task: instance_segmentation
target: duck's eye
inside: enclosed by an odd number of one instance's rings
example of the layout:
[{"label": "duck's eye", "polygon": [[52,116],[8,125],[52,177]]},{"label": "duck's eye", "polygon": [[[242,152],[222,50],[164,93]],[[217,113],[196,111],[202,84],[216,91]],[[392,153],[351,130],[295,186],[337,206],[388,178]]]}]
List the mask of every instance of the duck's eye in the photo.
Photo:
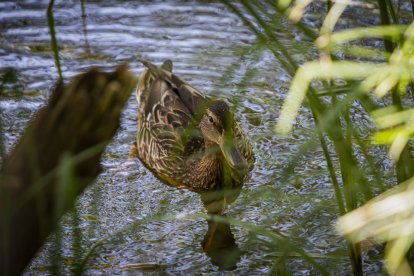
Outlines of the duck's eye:
[{"label": "duck's eye", "polygon": [[215,122],[214,121],[213,117],[209,116],[208,115],[209,122],[211,123]]}]

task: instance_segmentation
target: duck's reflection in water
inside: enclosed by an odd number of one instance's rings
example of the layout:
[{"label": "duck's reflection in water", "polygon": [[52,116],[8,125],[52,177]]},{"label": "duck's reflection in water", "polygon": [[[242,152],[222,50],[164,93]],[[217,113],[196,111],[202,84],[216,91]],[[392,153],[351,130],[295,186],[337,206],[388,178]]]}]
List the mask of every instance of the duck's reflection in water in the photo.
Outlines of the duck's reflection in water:
[{"label": "duck's reflection in water", "polygon": [[203,250],[211,259],[212,264],[218,266],[220,270],[232,270],[237,267],[237,263],[240,259],[240,257],[243,253],[239,248],[235,241],[234,235],[231,231],[230,225],[227,223],[212,221],[208,221],[208,230],[202,242],[202,246]]},{"label": "duck's reflection in water", "polygon": [[[208,224],[208,230],[201,244],[204,252],[210,257],[212,264],[218,266],[220,270],[232,270],[237,267],[237,263],[243,253],[238,246],[230,227],[230,224],[223,222],[219,222],[212,220],[207,220]],[[218,191],[199,194],[208,214],[224,216],[223,214],[227,205],[231,204],[238,196],[241,190],[241,188],[224,191]]]}]

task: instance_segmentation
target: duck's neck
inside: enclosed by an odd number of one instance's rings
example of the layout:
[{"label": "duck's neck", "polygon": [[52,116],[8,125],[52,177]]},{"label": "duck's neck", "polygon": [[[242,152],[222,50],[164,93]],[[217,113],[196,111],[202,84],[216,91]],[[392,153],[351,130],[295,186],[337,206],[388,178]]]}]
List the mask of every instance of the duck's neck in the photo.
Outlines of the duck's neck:
[{"label": "duck's neck", "polygon": [[202,158],[192,166],[189,170],[190,177],[193,181],[193,185],[203,189],[212,189],[218,185],[220,185],[219,180],[220,182],[222,171],[221,156],[219,152],[220,150],[214,147],[217,147],[206,143],[205,146],[205,151]]}]

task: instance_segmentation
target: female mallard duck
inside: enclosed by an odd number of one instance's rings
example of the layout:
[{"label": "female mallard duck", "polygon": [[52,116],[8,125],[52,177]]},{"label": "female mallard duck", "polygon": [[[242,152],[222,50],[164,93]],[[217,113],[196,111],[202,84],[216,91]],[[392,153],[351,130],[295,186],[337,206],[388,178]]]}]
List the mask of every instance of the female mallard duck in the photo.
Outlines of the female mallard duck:
[{"label": "female mallard duck", "polygon": [[211,100],[186,82],[172,73],[172,62],[167,60],[160,68],[147,61],[140,60],[147,67],[140,76],[137,92],[137,98],[139,102],[138,121],[137,147],[138,157],[157,177],[173,186],[184,186],[194,191],[199,192],[214,190],[221,188],[231,188],[240,186],[253,165],[254,159],[252,148],[234,117],[227,103],[222,100]]}]

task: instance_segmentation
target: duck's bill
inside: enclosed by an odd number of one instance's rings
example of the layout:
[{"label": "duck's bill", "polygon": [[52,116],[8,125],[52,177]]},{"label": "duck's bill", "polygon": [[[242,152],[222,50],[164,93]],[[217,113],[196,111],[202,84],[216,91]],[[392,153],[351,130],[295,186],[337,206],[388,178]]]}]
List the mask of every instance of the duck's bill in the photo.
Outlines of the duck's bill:
[{"label": "duck's bill", "polygon": [[220,145],[221,150],[227,162],[232,168],[237,170],[238,171],[244,171],[247,169],[247,165],[245,160],[237,146],[235,145],[234,141],[228,141],[232,139],[227,139],[225,138],[221,140],[223,141]]}]

